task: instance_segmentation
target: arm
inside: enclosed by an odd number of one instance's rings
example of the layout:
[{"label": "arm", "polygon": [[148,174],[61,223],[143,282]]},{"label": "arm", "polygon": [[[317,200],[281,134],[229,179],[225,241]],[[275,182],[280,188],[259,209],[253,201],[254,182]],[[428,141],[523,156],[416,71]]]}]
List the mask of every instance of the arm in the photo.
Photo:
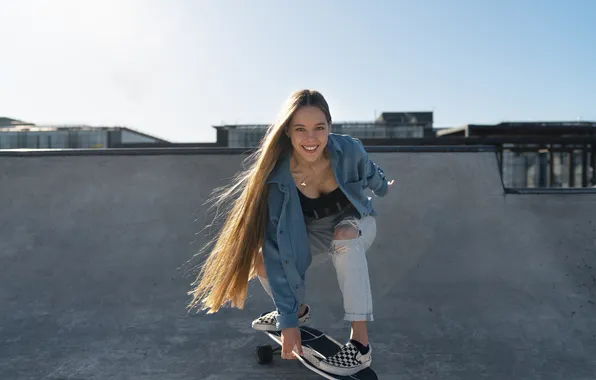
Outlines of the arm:
[{"label": "arm", "polygon": [[372,190],[374,194],[381,197],[387,195],[389,187],[385,175],[383,171],[374,161],[370,160],[368,154],[360,140],[355,138],[358,146],[362,154],[362,158],[361,159],[364,165],[365,171],[365,177],[367,186]]},{"label": "arm", "polygon": [[275,232],[268,232],[265,241],[263,249],[263,258],[269,284],[278,314],[277,328],[282,329],[299,326],[297,314],[300,306],[295,297],[282,262],[282,258],[280,254]]}]

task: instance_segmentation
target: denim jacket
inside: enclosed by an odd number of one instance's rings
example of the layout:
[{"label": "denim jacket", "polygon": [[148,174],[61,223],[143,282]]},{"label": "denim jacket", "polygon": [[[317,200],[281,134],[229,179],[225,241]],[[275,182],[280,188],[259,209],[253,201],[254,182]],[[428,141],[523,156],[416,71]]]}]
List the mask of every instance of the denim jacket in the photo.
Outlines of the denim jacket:
[{"label": "denim jacket", "polygon": [[[304,299],[305,288],[304,284],[305,274],[312,260],[304,218],[296,186],[290,172],[290,156],[286,155],[280,159],[267,180],[268,198],[268,213],[263,250],[264,263],[268,280],[278,314],[277,321],[277,328],[282,329],[298,326],[297,312]],[[366,188],[371,189],[376,196],[384,196],[388,191],[388,185],[383,172],[373,161],[369,160],[368,155],[360,141],[347,135],[341,135],[330,133],[328,139],[327,148],[336,180],[340,188],[362,216],[376,215],[370,198],[363,193]]]}]

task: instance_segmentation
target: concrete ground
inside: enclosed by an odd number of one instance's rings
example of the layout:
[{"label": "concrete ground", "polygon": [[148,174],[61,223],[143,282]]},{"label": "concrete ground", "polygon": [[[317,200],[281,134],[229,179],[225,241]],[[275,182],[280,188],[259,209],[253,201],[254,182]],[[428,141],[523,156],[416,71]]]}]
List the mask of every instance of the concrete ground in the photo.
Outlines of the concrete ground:
[{"label": "concrete ground", "polygon": [[[202,205],[214,187],[225,184],[239,168],[243,155],[212,155],[84,156],[0,157],[0,379],[154,380],[219,379],[320,379],[296,361],[277,360],[265,367],[256,363],[253,349],[269,339],[249,327],[252,319],[273,306],[258,282],[252,283],[245,310],[225,309],[214,316],[186,312],[191,276],[187,262],[207,239],[200,231],[210,219]],[[596,373],[596,193],[504,195],[494,153],[393,153],[370,154],[396,182],[394,191],[385,198],[376,198],[378,236],[368,255],[375,307],[375,321],[369,325],[374,354],[373,367],[382,379],[507,379],[538,379],[593,380]],[[309,301],[313,314],[312,324],[340,340],[348,339],[349,325],[342,320],[341,298],[331,263],[318,256],[307,274]]]}]

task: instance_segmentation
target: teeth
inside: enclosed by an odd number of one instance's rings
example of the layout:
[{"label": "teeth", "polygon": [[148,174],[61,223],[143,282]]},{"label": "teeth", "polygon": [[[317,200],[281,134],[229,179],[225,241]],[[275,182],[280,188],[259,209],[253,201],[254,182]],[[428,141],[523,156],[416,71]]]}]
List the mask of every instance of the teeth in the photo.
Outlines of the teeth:
[{"label": "teeth", "polygon": [[310,146],[312,147],[303,146],[303,148],[305,148],[307,150],[311,151],[315,150],[318,146]]}]

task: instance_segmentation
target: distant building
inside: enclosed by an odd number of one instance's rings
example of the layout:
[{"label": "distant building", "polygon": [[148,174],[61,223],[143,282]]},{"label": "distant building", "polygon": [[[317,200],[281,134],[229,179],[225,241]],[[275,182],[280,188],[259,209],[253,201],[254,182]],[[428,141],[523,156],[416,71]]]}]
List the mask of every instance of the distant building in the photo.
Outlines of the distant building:
[{"label": "distant building", "polygon": [[[455,128],[433,129],[433,112],[383,112],[376,120],[337,122],[332,123],[332,132],[349,135],[361,139],[365,146],[407,145],[428,146],[488,145],[496,147],[504,186],[508,188],[563,188],[596,187],[596,122],[505,122],[497,124],[470,124]],[[217,148],[256,148],[267,131],[269,124],[216,125],[217,142],[211,143],[174,143],[124,127],[95,127],[84,125],[39,125],[14,119],[0,117],[0,149],[91,149],[114,148],[194,147]]]},{"label": "distant building", "polygon": [[[368,121],[333,122],[331,128],[332,132],[340,134],[347,134],[365,141],[369,139],[385,139],[408,138],[427,137],[434,136],[433,125],[433,112],[383,112],[376,120]],[[241,124],[239,125],[218,125],[213,127],[217,130],[217,140],[220,146],[226,146],[232,148],[249,148],[256,147],[264,136],[269,125],[265,124]]]},{"label": "distant building", "polygon": [[468,145],[477,139],[486,144],[497,145],[500,150],[499,158],[504,186],[511,188],[554,188],[592,187],[596,185],[596,122],[506,122],[490,125],[471,124],[456,128],[445,129],[436,131],[437,138],[466,138]]},{"label": "distant building", "polygon": [[92,149],[111,148],[123,144],[152,143],[169,144],[166,140],[161,139],[124,127],[98,127],[83,125],[38,125],[4,117],[0,117],[0,149]]}]

